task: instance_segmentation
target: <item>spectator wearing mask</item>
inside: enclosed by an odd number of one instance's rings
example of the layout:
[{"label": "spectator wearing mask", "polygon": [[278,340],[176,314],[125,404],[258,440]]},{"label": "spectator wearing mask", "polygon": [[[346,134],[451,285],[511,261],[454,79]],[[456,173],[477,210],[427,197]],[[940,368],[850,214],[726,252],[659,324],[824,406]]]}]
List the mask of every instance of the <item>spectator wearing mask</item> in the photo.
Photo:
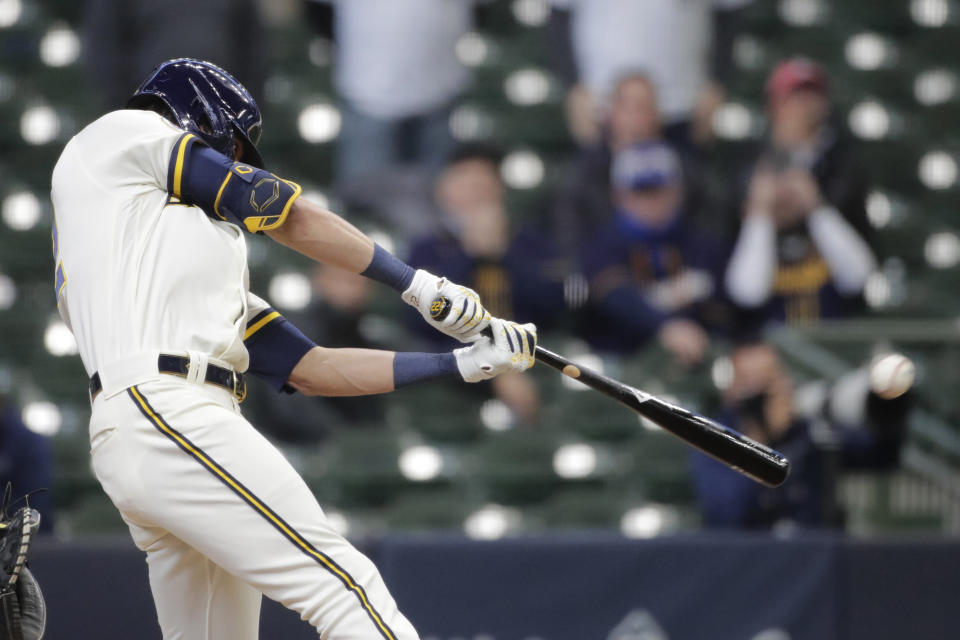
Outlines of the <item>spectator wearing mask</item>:
[{"label": "spectator wearing mask", "polygon": [[664,142],[647,142],[633,145],[619,152],[614,159],[612,173],[612,199],[614,208],[610,219],[583,247],[583,269],[589,283],[590,298],[583,323],[583,335],[597,351],[612,353],[631,353],[655,339],[683,365],[694,365],[702,360],[709,346],[708,328],[722,328],[726,319],[719,284],[725,260],[725,247],[713,237],[700,232],[683,208],[685,188],[678,155]]},{"label": "spectator wearing mask", "polygon": [[[534,322],[541,332],[549,330],[565,310],[562,262],[552,245],[539,233],[514,226],[507,208],[504,189],[499,170],[499,153],[481,146],[466,145],[454,150],[435,183],[435,200],[443,216],[439,232],[424,237],[413,243],[408,263],[441,274],[476,290],[492,315],[508,313],[527,322]],[[508,405],[522,422],[535,422],[540,402],[531,377],[519,376],[501,376],[492,381],[496,395]],[[423,332],[417,323],[411,326],[427,340],[444,339],[435,332]]]},{"label": "spectator wearing mask", "polygon": [[816,411],[810,416],[800,412],[792,381],[773,346],[763,342],[750,342],[738,346],[731,355],[733,370],[732,384],[723,393],[723,408],[719,420],[751,438],[776,449],[787,456],[791,463],[791,472],[784,484],[774,489],[763,486],[735,472],[700,452],[691,453],[693,478],[705,528],[767,529],[779,526],[797,526],[807,528],[842,526],[842,518],[836,511],[834,495],[837,470],[886,470],[896,468],[905,431],[909,397],[905,395],[886,401],[864,386],[858,400],[863,407],[861,423],[845,423],[826,412]]},{"label": "spectator wearing mask", "polygon": [[582,145],[592,144],[600,137],[598,114],[605,110],[617,80],[626,71],[644,70],[656,86],[668,138],[680,147],[710,140],[712,112],[723,100],[723,84],[732,66],[732,44],[736,33],[738,12],[749,0],[551,0],[554,7],[551,22],[557,68],[570,87],[567,101],[569,126],[574,139]]},{"label": "spectator wearing mask", "polygon": [[[565,254],[575,254],[582,240],[608,220],[612,210],[610,187],[610,173],[613,155],[635,143],[663,141],[662,118],[658,107],[656,89],[649,77],[639,72],[629,72],[619,78],[613,92],[608,114],[600,130],[600,139],[579,151],[570,173],[568,185],[560,194],[553,208],[554,233]],[[694,212],[699,207],[700,193],[697,162],[691,154],[682,154],[685,189],[685,207]]]},{"label": "spectator wearing mask", "polygon": [[862,293],[870,273],[876,268],[876,260],[866,239],[868,231],[864,209],[866,186],[850,147],[829,124],[830,106],[826,76],[821,68],[805,59],[793,59],[777,65],[767,85],[771,123],[769,139],[752,169],[738,238],[724,281],[729,298],[757,322],[784,322],[791,325],[810,325],[822,319],[848,316],[862,308]]}]

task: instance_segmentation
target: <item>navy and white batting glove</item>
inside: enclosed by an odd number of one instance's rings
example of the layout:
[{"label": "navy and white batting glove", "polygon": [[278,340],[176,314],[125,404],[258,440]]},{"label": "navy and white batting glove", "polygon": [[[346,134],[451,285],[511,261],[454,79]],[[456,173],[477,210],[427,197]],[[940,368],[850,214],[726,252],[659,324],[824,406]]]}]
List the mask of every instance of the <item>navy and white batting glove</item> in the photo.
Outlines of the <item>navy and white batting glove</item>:
[{"label": "navy and white batting glove", "polygon": [[[426,321],[436,329],[462,342],[471,342],[478,339],[482,330],[489,325],[491,317],[480,301],[478,294],[469,288],[454,284],[445,278],[436,276],[419,268],[415,273],[410,285],[401,295],[403,300],[417,309]],[[443,320],[438,321],[431,318],[431,307],[435,300],[445,298],[451,305],[450,311]]]},{"label": "navy and white batting glove", "polygon": [[493,338],[484,335],[470,346],[453,351],[459,371],[466,382],[479,382],[510,371],[523,372],[535,363],[534,352],[537,340],[537,330],[534,324],[520,324],[491,317],[489,324]]}]

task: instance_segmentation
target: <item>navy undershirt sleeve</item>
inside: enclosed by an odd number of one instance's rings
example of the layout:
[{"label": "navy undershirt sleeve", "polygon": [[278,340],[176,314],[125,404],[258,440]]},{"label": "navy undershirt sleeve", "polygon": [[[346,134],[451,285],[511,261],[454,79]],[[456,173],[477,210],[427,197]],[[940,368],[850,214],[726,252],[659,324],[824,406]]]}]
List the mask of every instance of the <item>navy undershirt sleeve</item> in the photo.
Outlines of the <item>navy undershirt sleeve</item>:
[{"label": "navy undershirt sleeve", "polygon": [[375,244],[373,257],[369,265],[361,274],[362,275],[390,286],[401,293],[408,288],[415,274],[415,270],[405,263],[391,254],[378,244]]},{"label": "navy undershirt sleeve", "polygon": [[437,354],[413,352],[397,352],[395,356],[393,365],[394,379],[394,389],[419,382],[444,378],[451,378],[459,376],[459,371],[454,353],[441,353]]}]

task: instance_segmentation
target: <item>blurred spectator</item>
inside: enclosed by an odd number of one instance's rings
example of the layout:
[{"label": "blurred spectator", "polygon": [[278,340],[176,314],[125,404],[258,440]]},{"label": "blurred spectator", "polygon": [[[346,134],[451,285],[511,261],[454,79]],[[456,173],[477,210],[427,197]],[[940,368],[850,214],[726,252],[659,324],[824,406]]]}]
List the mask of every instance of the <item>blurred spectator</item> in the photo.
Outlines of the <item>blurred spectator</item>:
[{"label": "blurred spectator", "polygon": [[770,138],[753,168],[743,209],[744,219],[724,283],[731,299],[740,307],[753,311],[760,321],[772,320],[792,324],[810,324],[820,319],[846,316],[863,306],[861,295],[869,275],[877,264],[866,240],[865,183],[851,150],[829,124],[830,105],[826,75],[821,68],[806,60],[796,59],[779,64],[772,74],[767,86],[771,123]]},{"label": "blurred spectator", "polygon": [[50,445],[46,438],[28,429],[22,421],[19,408],[0,391],[0,493],[8,483],[12,483],[14,501],[42,488],[47,490],[30,495],[29,500],[30,505],[41,513],[41,533],[49,533],[53,531],[54,518],[50,490],[52,486],[52,454]]},{"label": "blurred spectator", "polygon": [[252,93],[260,103],[265,70],[263,37],[257,0],[207,0],[200,2],[185,0],[91,0],[86,3],[84,50],[90,75],[99,86],[107,108],[121,108],[146,75],[161,62],[172,58],[191,57],[207,60],[231,71]]},{"label": "blurred spectator", "polygon": [[[556,252],[541,234],[524,229],[512,229],[499,170],[499,156],[495,151],[477,146],[462,146],[453,153],[435,184],[436,201],[444,216],[439,233],[419,239],[413,246],[408,264],[441,274],[476,290],[493,316],[514,318],[521,322],[534,322],[541,333],[550,329],[565,312],[563,285],[564,273]],[[534,422],[539,402],[531,378],[517,375],[500,377],[492,381],[498,397],[506,403],[522,421]],[[449,340],[418,321],[413,328],[430,341]]]},{"label": "blurred spectator", "polygon": [[[250,405],[269,435],[288,442],[316,442],[322,440],[330,431],[368,426],[381,426],[385,419],[385,399],[380,396],[346,397],[310,397],[300,394],[284,397],[264,387],[253,390]],[[327,347],[386,348],[379,340],[371,337],[367,320],[372,281],[361,276],[327,265],[317,265],[312,273],[313,300],[304,310],[285,312],[286,316],[317,344]]]},{"label": "blurred spectator", "polygon": [[469,73],[455,55],[455,43],[472,28],[474,6],[483,0],[365,0],[361,2],[340,0],[312,0],[333,6],[333,35],[336,41],[334,80],[343,102],[343,119],[337,158],[337,177],[340,184],[349,184],[401,163],[420,163],[431,169],[438,169],[451,146],[448,121],[452,105],[469,81]]},{"label": "blurred spectator", "polygon": [[720,421],[752,438],[785,454],[791,462],[790,475],[781,487],[773,489],[762,486],[700,452],[692,454],[694,482],[702,512],[704,526],[714,528],[769,528],[779,525],[795,525],[805,527],[841,526],[842,520],[836,510],[834,496],[837,469],[881,470],[896,468],[905,431],[908,395],[886,401],[864,389],[857,400],[864,408],[862,423],[854,424],[844,423],[830,415],[823,406],[811,416],[800,415],[796,405],[793,384],[774,347],[764,342],[740,345],[732,354],[733,378],[723,397],[724,406]]},{"label": "blurred spectator", "polygon": [[584,324],[584,335],[594,348],[604,352],[630,353],[654,338],[682,364],[691,365],[701,361],[709,345],[706,328],[721,328],[724,323],[724,306],[719,297],[719,281],[724,264],[725,248],[716,239],[699,231],[683,210],[685,187],[677,154],[664,142],[645,142],[629,147],[615,155],[612,172],[612,196],[614,208],[611,218],[583,247],[583,267],[589,282],[590,300]]},{"label": "blurred spectator", "polygon": [[[610,171],[613,155],[636,143],[663,140],[662,119],[658,106],[656,90],[652,81],[643,73],[629,72],[619,78],[614,89],[607,117],[600,128],[600,140],[579,150],[566,188],[562,190],[554,206],[554,233],[565,254],[570,255],[577,251],[582,240],[608,220],[613,209],[610,188]],[[682,154],[685,199],[684,208],[689,211],[697,211],[700,206],[698,166],[691,154]]]},{"label": "blurred spectator", "polygon": [[591,144],[600,137],[597,114],[605,109],[617,78],[627,71],[643,70],[652,80],[660,97],[660,110],[664,115],[668,139],[683,147],[691,141],[704,142],[710,138],[712,112],[723,100],[723,82],[730,69],[733,38],[735,34],[737,11],[752,0],[645,0],[552,0],[554,7],[551,21],[558,67],[571,87],[568,97],[568,116],[571,133],[580,144]]}]

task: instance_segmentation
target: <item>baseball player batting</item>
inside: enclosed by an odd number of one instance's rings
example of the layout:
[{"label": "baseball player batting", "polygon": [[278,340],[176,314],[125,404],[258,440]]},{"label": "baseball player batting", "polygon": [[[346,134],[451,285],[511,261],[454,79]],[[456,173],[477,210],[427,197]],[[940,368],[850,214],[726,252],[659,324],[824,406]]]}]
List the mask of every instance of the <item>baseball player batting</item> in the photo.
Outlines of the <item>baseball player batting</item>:
[{"label": "baseball player batting", "polygon": [[[259,376],[279,391],[329,395],[361,395],[387,392],[415,382],[457,376],[471,383],[532,366],[537,328],[489,317],[475,292],[401,262],[343,219],[300,196],[301,186],[268,172],[256,147],[261,131],[261,113],[247,90],[223,69],[201,60],[177,59],[161,63],[135,92],[126,108],[103,115],[69,141],[52,172],[57,297],[60,313],[75,335],[90,381],[92,466],[98,480],[123,517],[137,546],[146,553],[152,592],[164,639],[240,640],[257,638],[261,593],[298,612],[326,640],[413,640],[418,634],[399,610],[373,564],[330,527],[320,506],[292,466],[239,412],[247,375]],[[393,287],[437,329],[470,345],[442,355],[318,347],[249,289],[245,233],[260,233],[311,258],[370,277]],[[441,323],[430,318],[430,305],[439,296],[452,300],[453,310]],[[493,339],[479,335],[489,325]]]}]

